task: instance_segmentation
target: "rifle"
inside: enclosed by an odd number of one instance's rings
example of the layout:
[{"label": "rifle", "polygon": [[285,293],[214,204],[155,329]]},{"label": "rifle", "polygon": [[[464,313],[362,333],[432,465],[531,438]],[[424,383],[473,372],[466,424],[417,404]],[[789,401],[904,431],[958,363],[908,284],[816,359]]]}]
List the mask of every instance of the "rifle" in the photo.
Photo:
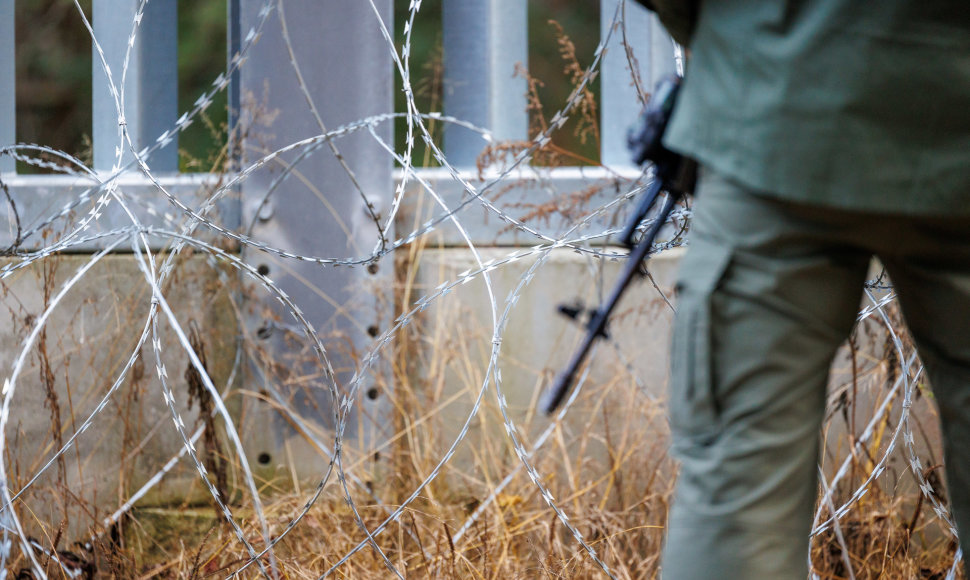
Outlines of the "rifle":
[{"label": "rifle", "polygon": [[[635,211],[626,224],[620,238],[622,244],[631,250],[619,279],[606,301],[599,307],[590,311],[586,337],[566,368],[558,377],[552,388],[543,395],[539,407],[547,414],[554,412],[571,389],[579,370],[596,340],[608,336],[606,328],[609,317],[632,280],[645,272],[645,262],[660,230],[678,201],[693,191],[696,180],[697,163],[664,147],[661,140],[673,110],[681,81],[680,77],[670,76],[660,81],[638,121],[628,134],[628,146],[637,165],[652,161],[655,167],[655,176]],[[654,221],[638,241],[634,241],[639,228],[662,193],[666,193],[663,204]],[[583,309],[560,304],[559,312],[576,320]]]}]

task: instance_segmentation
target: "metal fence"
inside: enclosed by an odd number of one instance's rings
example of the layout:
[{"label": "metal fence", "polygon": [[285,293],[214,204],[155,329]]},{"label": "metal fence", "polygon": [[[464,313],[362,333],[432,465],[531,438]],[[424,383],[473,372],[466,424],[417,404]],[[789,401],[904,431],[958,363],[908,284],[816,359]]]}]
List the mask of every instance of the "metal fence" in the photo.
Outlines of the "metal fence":
[{"label": "metal fence", "polygon": [[[152,153],[150,167],[157,172],[177,172],[178,117],[177,93],[177,24],[176,1],[94,0],[89,23],[98,42],[92,56],[94,168],[108,172],[115,164],[120,143],[119,122],[125,125],[136,150],[151,145],[164,135],[167,145]],[[487,130],[496,140],[525,139],[527,126],[525,79],[513,75],[516,63],[528,63],[527,13],[525,0],[443,0],[446,98],[445,113]],[[608,165],[628,165],[623,132],[637,111],[636,89],[630,81],[629,63],[617,32],[603,59],[601,82],[602,90],[603,162]],[[673,71],[673,48],[669,38],[642,7],[631,2],[624,9],[624,23],[633,32],[625,39],[638,58],[644,83],[649,87],[660,75]],[[301,49],[325,55],[329,49],[368,82],[369,88],[394,81],[388,74],[393,66],[388,51],[350,52],[357,30],[349,28],[309,37],[300,43]],[[14,0],[2,0],[0,10],[0,143],[14,144],[16,131],[14,48],[15,31]],[[231,0],[228,18],[230,62],[255,23],[263,3]],[[455,166],[471,165],[483,146],[479,134],[452,125],[445,149]],[[322,3],[319,14],[305,14],[305,7],[295,2],[289,12],[307,16],[308,28],[354,9]],[[353,86],[328,86],[327,98],[348,101],[371,98],[370,91],[355,91]],[[614,23],[618,0],[604,0],[601,4],[601,36],[606,37]],[[238,93],[246,90],[247,79],[235,76],[228,85],[233,110],[239,110]],[[257,72],[271,79],[291,76],[282,59]],[[349,20],[366,26],[374,19],[369,7]],[[338,64],[326,58],[313,63],[314,75]],[[7,173],[14,169],[12,157],[5,155],[0,166]],[[123,168],[132,154],[122,145],[120,163]],[[124,113],[118,111],[122,77],[124,81]],[[304,22],[291,22],[294,35]],[[389,17],[384,20],[393,33],[393,23]],[[261,68],[252,63],[242,70]]]},{"label": "metal fence", "polygon": [[[299,177],[280,180],[273,170],[257,170],[252,164],[262,153],[278,150],[341,126],[393,112],[392,90],[407,64],[407,53],[397,59],[377,37],[394,34],[391,0],[351,3],[304,1],[229,0],[227,73],[214,80],[212,90],[228,90],[231,122],[239,139],[237,169],[250,171],[218,205],[221,227],[231,231],[242,227],[251,240],[301,256],[338,256],[348,247],[367,252],[376,236],[393,242],[393,220],[379,233],[370,218],[393,211],[394,192],[405,178],[382,146],[363,132],[343,138],[330,156],[299,165]],[[0,156],[3,179],[18,203],[19,220],[26,227],[42,222],[52,208],[78,207],[78,194],[90,188],[89,198],[112,182],[122,184],[144,222],[181,213],[156,187],[165,187],[188,208],[200,207],[210,184],[231,177],[178,173],[178,134],[211,102],[211,93],[201,95],[192,111],[177,111],[177,17],[175,0],[94,0],[89,22],[93,36],[93,170],[100,178],[81,175],[15,175],[13,154]],[[525,0],[445,0],[443,4],[444,114],[465,124],[448,124],[444,138],[444,158],[458,172],[469,170],[486,144],[509,140],[526,141],[528,125],[525,79],[514,74],[517,63],[528,63],[527,5]],[[552,191],[574,191],[621,174],[637,176],[626,155],[625,131],[641,103],[629,67],[638,62],[643,86],[674,69],[673,44],[647,11],[632,2],[621,8],[617,0],[602,1],[600,36],[608,38],[600,68],[602,162],[611,169],[561,169],[546,173],[537,191],[536,176],[520,175],[511,197],[524,204],[541,203]],[[321,290],[333,299],[307,315],[315,327],[346,333],[360,349],[387,325],[388,309],[377,306],[394,299],[379,292],[363,302],[355,288],[388,288],[392,269],[378,258],[366,269],[324,270],[311,260],[282,265],[279,254],[257,252],[253,258],[299,304],[314,304]],[[0,145],[15,142],[14,0],[0,0]],[[497,232],[495,226],[471,216],[463,221],[475,244],[514,244],[523,240],[517,231]],[[447,172],[408,167],[439,185],[441,195],[456,201],[468,194],[465,182],[448,178]],[[276,349],[286,350],[281,333],[271,337],[274,323],[265,315],[253,317],[254,331]],[[116,204],[105,207],[98,222],[104,231],[129,223],[129,216]],[[256,109],[278,112],[266,134],[240,133],[258,122]],[[268,166],[281,167],[300,158],[298,153],[280,153]],[[18,232],[11,228],[0,233],[1,246],[12,245]],[[392,143],[390,122],[375,126],[383,141]],[[103,240],[93,239],[74,247],[74,251],[102,247]],[[201,227],[197,235],[217,240],[220,231]],[[24,240],[25,248],[40,248],[37,236]],[[132,151],[151,152],[136,161]],[[448,243],[463,243],[451,232]],[[304,184],[327,184],[316,191]]]},{"label": "metal fence", "polygon": [[[460,528],[444,531],[453,556],[439,559],[418,537],[416,553],[443,566],[454,561],[455,543],[468,554],[480,549],[464,537],[490,508],[536,500],[535,523],[551,508],[559,518],[535,537],[561,547],[560,526],[586,555],[565,557],[557,576],[583,576],[620,567],[622,577],[656,574],[656,560],[630,569],[630,554],[643,554],[645,534],[659,535],[666,507],[662,495],[633,496],[614,513],[619,528],[602,527],[601,509],[619,482],[619,464],[635,452],[663,456],[662,447],[640,437],[645,421],[663,422],[656,396],[634,390],[607,418],[604,437],[589,428],[597,418],[557,416],[524,437],[508,401],[531,419],[530,398],[539,383],[538,356],[527,360],[533,384],[517,393],[504,390],[498,354],[517,338],[557,340],[530,316],[510,313],[553,252],[582,255],[571,276],[621,258],[607,245],[624,202],[633,198],[646,175],[627,161],[624,132],[640,107],[642,91],[676,66],[673,44],[650,16],[632,1],[600,0],[600,46],[580,84],[600,83],[600,166],[550,168],[530,165],[531,155],[549,141],[579,98],[576,92],[549,121],[549,130],[530,135],[525,80],[512,72],[528,58],[527,0],[443,0],[444,111],[416,110],[408,37],[422,0],[410,0],[404,39],[394,39],[393,0],[228,0],[226,69],[186,112],[177,110],[175,0],[94,0],[89,25],[93,42],[93,165],[41,145],[15,144],[14,0],[0,0],[0,179],[7,222],[0,230],[0,285],[22,303],[9,307],[11,332],[0,336],[0,356],[6,372],[0,400],[0,569],[11,561],[13,540],[21,544],[20,564],[43,578],[41,558],[75,577],[78,571],[57,558],[57,538],[116,529],[129,509],[171,476],[183,455],[188,472],[175,497],[193,484],[224,513],[238,566],[277,576],[273,547],[296,526],[335,478],[349,509],[345,546],[326,546],[325,576],[368,546],[390,572],[404,576],[382,549],[390,534],[381,536],[451,463],[479,414],[485,391],[494,389],[503,455],[462,512]],[[404,415],[389,366],[412,353],[385,348],[406,338],[407,324],[471,282],[483,284],[475,299],[487,318],[471,387],[440,399],[474,401],[453,415],[435,408],[436,426],[449,431],[391,501],[381,501],[373,477],[398,475],[378,465],[388,447],[408,435],[388,417]],[[932,488],[918,462],[929,437],[916,438],[910,420],[918,395],[919,368],[911,345],[897,334],[891,295],[873,291],[859,321],[881,325],[864,336],[891,354],[889,366],[875,356],[864,374],[851,359],[853,393],[858,377],[889,389],[872,388],[871,411],[848,438],[852,450],[831,460],[815,533],[824,536],[840,522],[890,467],[894,449],[904,450],[920,487]],[[555,500],[550,481],[536,468],[535,453],[575,427],[583,448],[607,448],[617,416],[638,436],[622,454],[608,447],[599,486],[565,476],[561,487],[571,505]],[[178,137],[220,90],[228,92],[232,161],[223,174],[179,174]],[[219,415],[227,454],[236,458],[236,494],[251,506],[246,532],[231,511],[216,465],[195,447]],[[283,461],[285,476],[320,478],[306,503],[269,522],[255,470],[276,482]],[[422,295],[399,295],[400,255],[433,236],[444,281],[427,283]],[[537,226],[496,205],[534,208],[582,190],[600,212]],[[118,469],[69,467],[60,459],[81,445],[92,455],[146,459],[148,473],[129,489],[106,476]],[[76,372],[70,361],[87,361],[71,386],[89,407],[72,409],[70,428],[60,426],[46,332],[63,349],[55,370]],[[114,424],[105,411],[112,396],[156,378],[162,395],[159,412],[131,413],[138,396],[119,402]],[[74,510],[78,521],[35,518],[33,536],[23,530],[12,495],[25,502]],[[592,487],[603,493],[583,525],[600,536],[589,543],[569,516]],[[488,144],[522,142],[509,160],[478,170],[479,155]],[[575,291],[575,280],[559,278],[530,298],[538,308]],[[232,385],[260,404],[241,413],[218,390]],[[439,167],[416,167],[411,144],[425,139]],[[29,452],[38,444],[33,471],[11,474],[7,462]],[[395,150],[391,129],[402,114],[407,120],[408,146]],[[17,175],[15,159],[27,159],[53,171],[45,175]],[[514,269],[505,302],[496,297],[492,277]],[[157,452],[146,442],[175,423],[169,446]],[[941,526],[950,527],[945,508],[935,493],[925,493]],[[422,122],[446,122],[441,152]],[[615,365],[642,387],[642,368],[622,359]],[[393,111],[395,82],[408,96],[408,111]],[[36,358],[47,395],[26,377]],[[56,278],[51,258],[67,260],[77,268]],[[649,346],[633,321],[639,350],[664,349],[662,337]],[[112,306],[90,307],[130,298],[130,320]],[[7,430],[15,419],[25,435],[12,444]],[[191,394],[172,389],[178,367]],[[375,509],[364,523],[355,497]],[[188,246],[198,253],[195,261],[174,259]],[[36,281],[15,274],[41,265]],[[115,445],[119,439],[140,441],[135,451]],[[93,340],[90,325],[113,329]],[[57,311],[79,293],[64,320]],[[210,324],[198,339],[193,320]],[[93,424],[103,438],[81,437]],[[460,344],[464,327],[445,338]],[[419,407],[406,421],[432,414]],[[215,299],[207,283],[227,291]],[[110,506],[87,509],[94,497]],[[836,492],[852,492],[836,506]],[[437,207],[420,206],[425,194]]]},{"label": "metal fence", "polygon": [[[641,172],[627,163],[624,129],[635,116],[639,101],[629,68],[636,61],[645,85],[673,67],[673,46],[641,8],[603,0],[601,35],[612,39],[592,57],[601,73],[603,167],[530,171],[527,148],[516,155],[517,166],[483,178],[472,168],[485,145],[514,139],[540,146],[549,135],[529,136],[525,80],[514,75],[516,64],[528,61],[526,0],[446,0],[443,5],[444,112],[409,110],[411,127],[421,114],[448,121],[438,169],[415,168],[408,151],[392,150],[394,79],[411,91],[407,50],[394,51],[392,1],[229,0],[227,68],[187,111],[178,111],[175,0],[93,0],[92,12],[82,17],[93,38],[93,166],[42,145],[15,144],[14,0],[0,0],[0,173],[9,217],[0,239],[12,262],[4,263],[0,279],[55,256],[72,255],[78,268],[56,295],[31,304],[24,340],[5,345],[13,370],[4,382],[0,448],[21,454],[4,440],[11,401],[62,295],[92,280],[84,274],[104,260],[103,250],[121,251],[126,265],[113,265],[104,275],[103,290],[144,296],[149,318],[129,355],[115,364],[92,354],[88,370],[96,375],[89,392],[102,397],[100,380],[113,385],[66,442],[42,413],[27,430],[39,442],[53,432],[53,458],[37,472],[38,478],[75,445],[128,376],[150,350],[164,397],[163,417],[170,410],[180,448],[174,459],[138,481],[144,485],[100,524],[109,529],[186,453],[258,566],[276,564],[257,558],[223,502],[224,486],[206,476],[213,468],[193,447],[200,435],[186,429],[203,411],[189,414],[183,397],[172,389],[166,345],[179,352],[187,381],[211,393],[212,412],[225,420],[227,445],[234,446],[267,543],[269,536],[252,470],[286,461],[299,476],[320,476],[320,452],[339,463],[350,439],[362,449],[392,438],[389,361],[375,355],[415,314],[398,315],[393,253],[452,217],[456,209],[437,214],[408,234],[396,235],[395,223],[417,216],[401,194],[416,182],[458,209],[514,171],[505,192],[521,203],[540,203],[558,192],[640,178]],[[245,424],[255,427],[244,442],[207,363],[166,282],[173,271],[173,258],[188,245],[222,262],[208,274],[219,281],[234,267],[245,279],[235,316],[190,311],[187,316],[216,321],[206,330],[211,353],[221,334],[220,359],[229,358],[225,337],[256,346],[234,349],[241,362],[228,375],[269,404],[246,411]],[[233,162],[224,175],[178,173],[178,135],[209,106],[216,91],[229,92]],[[477,256],[479,246],[518,244],[521,230],[502,231],[479,214],[466,214],[458,228],[443,233],[443,247],[465,245]],[[61,481],[86,501],[116,495],[109,480],[68,482],[64,466]],[[35,572],[42,568],[16,514],[7,509],[0,516],[1,533],[15,532]],[[52,174],[18,175],[16,159],[29,159]],[[144,284],[117,289],[125,268],[144,274]],[[84,322],[57,339],[85,345]],[[335,442],[319,441],[310,422],[337,433]],[[158,320],[166,320],[174,335],[169,343],[156,335]],[[312,443],[303,452],[288,447],[295,432]],[[88,449],[85,453],[122,455],[112,444]],[[341,479],[369,491],[366,481],[341,471]],[[629,50],[620,49],[620,24],[626,22]],[[96,284],[81,302],[98,302]],[[75,536],[85,525],[72,521],[67,533]],[[99,474],[115,471],[95,458]],[[3,485],[5,502],[12,502],[11,485]],[[303,388],[308,380],[325,386],[314,391]],[[567,112],[554,117],[552,129],[559,127]],[[9,482],[0,461],[0,481]],[[0,549],[5,564],[10,543]],[[421,2],[411,2],[411,19]]]}]

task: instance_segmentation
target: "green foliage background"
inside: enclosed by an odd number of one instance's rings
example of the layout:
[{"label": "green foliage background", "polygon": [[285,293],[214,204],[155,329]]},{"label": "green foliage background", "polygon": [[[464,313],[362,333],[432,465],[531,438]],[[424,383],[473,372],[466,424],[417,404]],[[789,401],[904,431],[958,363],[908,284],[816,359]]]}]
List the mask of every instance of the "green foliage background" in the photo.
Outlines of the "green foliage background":
[{"label": "green foliage background", "polygon": [[[16,0],[15,5],[16,33],[16,55],[17,141],[43,144],[78,156],[90,163],[91,108],[92,48],[90,37],[72,0]],[[192,104],[226,66],[226,0],[178,0],[178,38],[179,110],[188,110]],[[190,170],[208,169],[191,162],[212,159],[225,142],[224,128],[227,118],[225,93],[220,93],[207,113],[213,125],[194,123],[179,138],[182,168]],[[91,17],[91,0],[79,0],[85,14]],[[17,171],[30,172],[35,170],[21,162]]]},{"label": "green foliage background", "polygon": [[[49,145],[90,162],[92,43],[72,0],[16,0],[17,141]],[[543,82],[540,97],[548,116],[561,107],[572,88],[563,70],[555,30],[548,20],[556,20],[575,44],[582,65],[588,66],[599,36],[598,2],[561,0],[531,0],[529,4],[530,56],[527,65],[531,75]],[[177,0],[179,16],[179,109],[184,112],[226,66],[226,0]],[[441,110],[440,88],[435,88],[432,79],[441,56],[441,0],[425,1],[413,36],[412,63],[415,84],[424,88],[418,96],[422,111]],[[208,122],[196,122],[179,137],[182,170],[192,171],[209,170],[206,161],[215,158],[225,141],[226,95],[222,92],[208,112]],[[597,160],[596,143],[580,144],[567,128],[554,138],[559,146]],[[400,38],[409,2],[395,1],[395,19]],[[91,15],[91,0],[79,0],[86,15]],[[403,95],[398,90],[397,110],[404,110]],[[36,170],[21,163],[17,170],[27,172]]]},{"label": "green foliage background", "polygon": [[[588,68],[599,39],[599,2],[584,0],[529,0],[528,7],[529,60],[525,64],[531,76],[542,82],[539,95],[548,119],[563,106],[573,87],[563,70],[564,64],[559,54],[557,31],[550,21],[556,21],[575,45],[581,64]],[[412,82],[415,88],[418,107],[423,111],[442,111],[441,86],[433,82],[436,70],[442,66],[441,0],[425,0],[417,19],[412,37],[411,58]],[[583,143],[572,133],[571,124],[567,126],[553,137],[553,142],[565,149],[594,160],[600,159],[597,143]],[[395,4],[396,33],[399,44],[403,38],[403,27],[408,15],[408,2],[398,0]],[[400,119],[396,132],[397,150],[404,150],[404,121]],[[404,96],[398,80],[396,94],[396,111],[405,111]],[[423,142],[416,144],[415,162],[420,163],[424,155]],[[597,82],[593,91],[599,91]]]}]

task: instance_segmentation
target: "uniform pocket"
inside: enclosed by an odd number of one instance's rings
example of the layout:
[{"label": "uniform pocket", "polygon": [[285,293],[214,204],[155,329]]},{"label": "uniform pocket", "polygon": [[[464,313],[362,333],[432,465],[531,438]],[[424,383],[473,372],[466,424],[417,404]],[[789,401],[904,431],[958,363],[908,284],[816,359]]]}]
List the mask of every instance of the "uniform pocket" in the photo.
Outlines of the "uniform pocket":
[{"label": "uniform pocket", "polygon": [[693,241],[681,265],[678,284],[677,309],[671,353],[672,357],[669,396],[670,419],[675,447],[679,441],[690,445],[712,443],[720,429],[720,409],[715,385],[712,331],[712,296],[719,286],[731,260],[731,248],[708,241]]}]

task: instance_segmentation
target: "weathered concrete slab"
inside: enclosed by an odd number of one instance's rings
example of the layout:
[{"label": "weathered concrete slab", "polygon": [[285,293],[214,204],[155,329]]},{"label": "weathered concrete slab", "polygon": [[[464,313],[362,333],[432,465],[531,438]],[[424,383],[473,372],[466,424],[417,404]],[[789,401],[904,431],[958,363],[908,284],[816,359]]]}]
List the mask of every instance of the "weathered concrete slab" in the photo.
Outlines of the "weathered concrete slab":
[{"label": "weathered concrete slab", "polygon": [[[74,434],[80,432],[133,353],[150,311],[151,291],[130,255],[110,255],[93,266],[51,314],[38,340],[27,348],[24,366],[15,384],[6,436],[5,459],[11,492],[18,493]],[[137,359],[119,387],[69,450],[32,484],[16,507],[30,534],[55,536],[57,527],[66,525],[69,538],[80,539],[85,530],[94,530],[184,447],[163,396],[150,339],[137,352]],[[198,350],[216,387],[224,390],[236,356],[237,323],[231,298],[232,287],[219,279],[223,269],[197,254],[179,259],[163,291],[187,336],[198,336]],[[0,368],[7,379],[24,347],[24,340],[65,282],[92,259],[91,255],[52,256],[16,272],[0,284],[0,323],[5,330],[0,337]],[[202,398],[190,394],[188,356],[163,318],[159,336],[165,372],[187,431],[191,433],[204,422],[199,412]],[[194,466],[183,458],[141,501],[141,505],[174,505],[207,501]],[[209,448],[217,459],[206,460],[213,478],[228,486],[232,481],[232,454],[221,435],[211,444],[199,441],[196,447],[203,456]],[[240,398],[237,390],[226,395],[226,403],[238,411]]]},{"label": "weathered concrete slab", "polygon": [[[656,255],[649,263],[657,288],[645,279],[633,285],[621,303],[610,326],[611,341],[599,345],[589,363],[590,373],[575,404],[568,411],[561,426],[561,442],[574,447],[576,464],[605,463],[612,460],[607,441],[611,428],[654,441],[658,461],[666,446],[666,425],[662,410],[667,379],[668,342],[673,314],[660,292],[671,295],[679,249]],[[537,412],[538,397],[562,369],[585,334],[585,327],[555,313],[558,303],[573,303],[580,298],[588,307],[596,306],[619,273],[622,262],[605,261],[566,250],[555,250],[535,271],[533,281],[523,288],[503,327],[498,365],[501,391],[525,448],[531,449],[553,420]],[[414,351],[409,360],[415,361],[412,385],[417,402],[412,422],[429,421],[433,425],[423,426],[442,449],[459,436],[484,385],[494,327],[487,287],[481,275],[435,300],[416,323]],[[499,481],[517,464],[497,401],[494,384],[489,384],[480,409],[470,422],[470,431],[449,468],[465,486],[476,487],[467,480]],[[461,281],[463,272],[476,269],[479,263],[468,249],[426,249],[417,254],[414,294],[432,295],[443,281]],[[540,256],[534,255],[495,268],[489,272],[499,321],[510,295]],[[502,262],[510,253],[508,248],[482,248],[481,260]],[[435,409],[435,416],[424,417],[422,409]],[[536,456],[547,454],[551,445]]]},{"label": "weathered concrete slab", "polygon": [[[643,425],[637,436],[657,439],[656,453],[666,451],[667,426],[664,417],[673,313],[660,294],[661,290],[676,305],[672,290],[682,250],[673,250],[656,256],[648,262],[658,288],[644,279],[626,294],[609,329],[613,344],[602,343],[589,362],[589,377],[582,394],[563,421],[565,437],[578,436],[591,424],[607,416],[621,424],[623,413],[640,412]],[[585,330],[554,312],[557,304],[581,299],[588,307],[599,304],[601,289],[610,289],[622,263],[593,259],[568,250],[557,250],[541,265],[511,311],[502,335],[499,362],[502,394],[525,442],[534,441],[550,422],[535,409],[540,392],[565,365]],[[435,436],[441,445],[458,437],[483,385],[491,347],[493,320],[487,290],[481,275],[434,301],[419,320],[412,358],[416,363],[414,387],[424,407],[438,410]],[[891,355],[885,324],[873,317],[860,325],[852,355],[849,344],[842,347],[831,368],[829,413],[824,428],[823,470],[830,478],[839,468],[888,397],[888,410],[866,443],[855,451],[856,464],[841,482],[838,497],[847,497],[885,455],[902,413],[903,390],[890,397],[892,385],[898,376],[898,356]],[[491,384],[453,467],[466,475],[485,465],[482,455],[503,454],[515,462]],[[471,250],[445,247],[427,248],[417,254],[414,294],[432,294],[443,282],[461,280],[463,273],[479,266]],[[924,376],[920,378],[911,418],[916,450],[924,466],[938,465],[941,459],[936,410]],[[880,488],[894,494],[915,491],[903,436],[899,436],[887,461]],[[508,297],[538,257],[532,256],[495,268],[490,274],[499,317]],[[507,248],[480,248],[481,261],[502,261],[514,252]],[[606,459],[609,453],[604,445],[587,444],[584,457]],[[907,341],[898,314],[889,309],[895,329]]]}]

